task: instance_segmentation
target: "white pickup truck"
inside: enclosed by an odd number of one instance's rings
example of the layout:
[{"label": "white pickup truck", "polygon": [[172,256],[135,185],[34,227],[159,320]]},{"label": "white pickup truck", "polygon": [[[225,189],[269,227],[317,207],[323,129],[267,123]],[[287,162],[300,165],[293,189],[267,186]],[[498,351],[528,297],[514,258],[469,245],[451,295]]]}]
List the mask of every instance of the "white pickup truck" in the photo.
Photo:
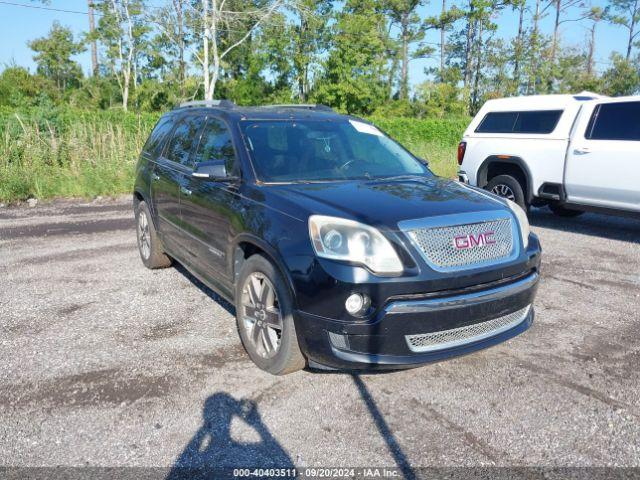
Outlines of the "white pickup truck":
[{"label": "white pickup truck", "polygon": [[523,207],[548,205],[554,213],[564,216],[574,216],[588,210],[629,215],[640,217],[640,96],[611,98],[584,92],[576,95],[550,95],[515,97],[487,101],[467,128],[458,149],[459,180],[485,189],[514,201]]}]

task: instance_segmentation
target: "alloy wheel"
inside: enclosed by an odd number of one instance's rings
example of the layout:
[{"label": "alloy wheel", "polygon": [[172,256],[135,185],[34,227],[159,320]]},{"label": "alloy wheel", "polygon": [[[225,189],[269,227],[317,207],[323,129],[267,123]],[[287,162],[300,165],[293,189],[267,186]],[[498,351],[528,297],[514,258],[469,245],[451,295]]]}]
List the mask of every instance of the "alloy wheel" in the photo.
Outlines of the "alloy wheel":
[{"label": "alloy wheel", "polygon": [[138,215],[138,223],[137,227],[138,241],[139,248],[142,255],[145,260],[149,259],[151,249],[150,240],[150,234],[149,223],[145,212],[141,210]]},{"label": "alloy wheel", "polygon": [[510,200],[515,202],[515,194],[512,189],[508,185],[504,184],[499,184],[494,186],[491,190],[491,192],[499,196]]},{"label": "alloy wheel", "polygon": [[272,282],[263,274],[259,272],[253,272],[246,278],[242,292],[242,324],[245,330],[246,336],[254,351],[262,358],[272,358],[279,352],[282,334],[283,323],[276,292]]}]

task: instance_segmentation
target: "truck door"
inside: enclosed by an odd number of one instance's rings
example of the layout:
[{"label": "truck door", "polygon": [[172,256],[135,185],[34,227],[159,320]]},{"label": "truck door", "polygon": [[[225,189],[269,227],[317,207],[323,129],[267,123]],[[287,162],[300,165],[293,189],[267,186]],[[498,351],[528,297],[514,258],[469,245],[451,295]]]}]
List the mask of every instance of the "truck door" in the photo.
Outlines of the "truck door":
[{"label": "truck door", "polygon": [[[233,225],[241,225],[243,221],[238,210],[238,184],[234,182],[217,181],[212,179],[190,176],[187,188],[190,194],[181,196],[181,213],[183,225],[189,235],[190,249],[196,252],[198,257],[197,268],[214,282],[222,276],[228,280],[230,263],[228,247],[235,234]],[[223,162],[228,175],[238,175],[239,167],[229,129],[223,121],[213,116],[209,116],[206,123],[194,157],[194,169],[202,162]]]},{"label": "truck door", "polygon": [[164,150],[163,154],[157,160],[152,176],[152,193],[158,216],[158,224],[161,237],[169,249],[174,252],[190,253],[195,257],[195,252],[190,252],[185,248],[186,238],[181,219],[181,209],[180,202],[191,172],[190,155],[199,138],[198,134],[201,129],[203,122],[203,116],[188,116],[178,122],[172,133],[171,138]]},{"label": "truck door", "polygon": [[597,103],[586,109],[579,120],[569,147],[564,180],[568,202],[572,203],[636,211],[640,211],[640,101],[609,101]]}]

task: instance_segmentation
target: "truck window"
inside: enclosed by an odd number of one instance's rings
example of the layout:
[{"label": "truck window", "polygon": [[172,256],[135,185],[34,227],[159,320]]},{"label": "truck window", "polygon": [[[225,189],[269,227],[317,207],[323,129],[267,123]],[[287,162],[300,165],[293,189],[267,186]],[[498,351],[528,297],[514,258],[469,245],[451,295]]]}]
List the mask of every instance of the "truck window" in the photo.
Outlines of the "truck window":
[{"label": "truck window", "polygon": [[640,102],[621,102],[617,103],[601,104],[596,107],[591,118],[585,134],[585,138],[596,140],[615,140],[640,141]]},{"label": "truck window", "polygon": [[563,112],[562,110],[542,110],[538,111],[493,112],[491,112],[486,115],[475,130],[476,133],[505,133],[528,134],[547,134],[552,132],[555,128]]},{"label": "truck window", "polygon": [[165,156],[167,159],[186,166],[191,166],[189,158],[194,146],[198,144],[200,130],[202,126],[202,117],[187,117],[180,122],[173,132],[173,136],[166,149]]}]

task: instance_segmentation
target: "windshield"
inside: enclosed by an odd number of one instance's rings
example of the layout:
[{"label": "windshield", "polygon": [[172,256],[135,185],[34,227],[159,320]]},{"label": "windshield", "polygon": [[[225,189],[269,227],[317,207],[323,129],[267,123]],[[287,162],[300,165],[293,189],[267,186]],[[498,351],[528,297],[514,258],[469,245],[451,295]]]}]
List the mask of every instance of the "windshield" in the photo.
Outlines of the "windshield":
[{"label": "windshield", "polygon": [[251,155],[258,179],[267,182],[291,182],[334,181],[354,179],[366,179],[412,175],[433,176],[426,166],[419,161],[398,144],[371,125],[353,120],[336,121],[320,120],[273,120],[263,121],[254,120],[241,122],[241,129]]}]

